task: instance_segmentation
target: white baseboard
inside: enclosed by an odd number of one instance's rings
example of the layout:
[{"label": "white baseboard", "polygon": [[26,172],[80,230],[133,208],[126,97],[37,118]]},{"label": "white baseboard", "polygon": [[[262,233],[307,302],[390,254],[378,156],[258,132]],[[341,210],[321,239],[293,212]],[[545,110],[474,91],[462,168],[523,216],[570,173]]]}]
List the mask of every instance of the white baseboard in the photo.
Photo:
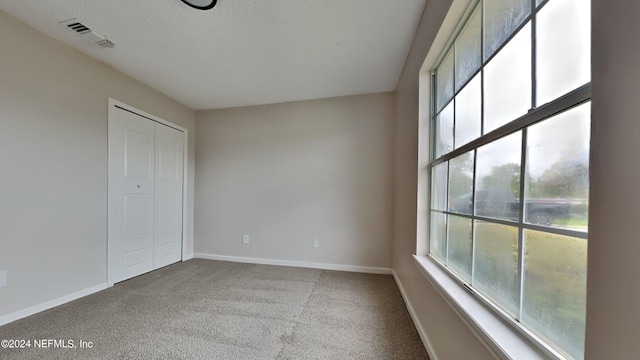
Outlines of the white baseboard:
[{"label": "white baseboard", "polygon": [[104,283],[82,290],[48,301],[44,303],[11,313],[0,317],[0,326],[5,325],[12,322],[35,314],[55,307],[92,294],[103,290],[111,286],[106,283]]},{"label": "white baseboard", "polygon": [[186,261],[194,258],[194,253],[191,253],[184,255],[182,261]]},{"label": "white baseboard", "polygon": [[246,257],[241,257],[200,253],[194,253],[195,258],[224,261],[245,263],[269,265],[274,265],[294,267],[310,268],[328,270],[333,270],[364,273],[381,274],[392,275],[392,269],[388,268],[346,265],[322,263],[309,262],[285,260],[270,259]]},{"label": "white baseboard", "polygon": [[402,297],[414,324],[420,337],[431,360],[438,360],[438,359],[431,343],[431,342],[427,336],[425,331],[418,319],[417,315],[414,310],[407,298],[405,291],[395,271],[391,270],[396,283],[401,293]]}]

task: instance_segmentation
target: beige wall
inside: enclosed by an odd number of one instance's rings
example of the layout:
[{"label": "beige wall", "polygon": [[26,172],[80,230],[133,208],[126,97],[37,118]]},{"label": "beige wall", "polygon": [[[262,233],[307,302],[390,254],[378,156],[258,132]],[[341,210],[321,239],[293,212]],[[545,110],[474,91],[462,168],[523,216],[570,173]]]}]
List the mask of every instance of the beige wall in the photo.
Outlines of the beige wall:
[{"label": "beige wall", "polygon": [[[409,303],[416,313],[419,323],[432,346],[431,352],[437,359],[444,360],[471,359],[478,360],[494,358],[471,332],[418,268],[410,255],[416,254],[416,234],[418,214],[417,192],[418,181],[419,87],[419,71],[451,4],[452,0],[432,1],[428,2],[411,50],[400,79],[396,93],[395,149],[394,164],[394,199],[393,268],[404,289]],[[426,221],[426,215],[421,211],[420,221]]]},{"label": "beige wall", "polygon": [[[394,100],[392,93],[378,94],[199,112],[197,116],[196,159],[196,253],[295,261],[389,268],[391,264],[391,197]],[[242,245],[242,234],[250,234],[250,245]],[[320,248],[312,248],[312,238],[319,238]]]},{"label": "beige wall", "polygon": [[636,1],[620,1],[592,0],[592,120],[590,218],[589,231],[586,360],[613,359],[640,359],[640,308],[640,232],[638,226],[640,210],[640,168],[636,162],[640,153],[640,50],[638,42],[640,3]]},{"label": "beige wall", "polygon": [[[0,316],[8,314],[106,282],[107,152],[107,101],[111,97],[188,128],[190,132],[190,154],[189,175],[191,183],[189,198],[193,203],[195,113],[187,108],[113,69],[33,29],[0,11],[0,123],[2,127],[0,134],[0,168],[0,268],[8,272],[8,287],[0,288]],[[192,234],[188,240],[191,252],[193,239]],[[187,210],[193,220],[193,208]]]}]

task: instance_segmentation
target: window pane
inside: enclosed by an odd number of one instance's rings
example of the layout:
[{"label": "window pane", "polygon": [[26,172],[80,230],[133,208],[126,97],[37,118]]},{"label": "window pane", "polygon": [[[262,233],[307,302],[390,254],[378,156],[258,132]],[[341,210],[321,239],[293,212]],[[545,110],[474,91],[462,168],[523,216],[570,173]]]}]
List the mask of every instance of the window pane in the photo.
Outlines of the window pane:
[{"label": "window pane", "polygon": [[527,139],[527,168],[525,199],[525,220],[529,223],[587,231],[588,225],[589,161],[590,129],[590,103],[586,103],[533,126],[529,127]]},{"label": "window pane", "polygon": [[435,159],[453,150],[453,138],[454,116],[453,112],[454,104],[452,101],[445,109],[440,112],[436,119],[436,140]]},{"label": "window pane", "polygon": [[472,220],[457,216],[450,215],[448,225],[449,232],[448,241],[448,252],[447,265],[466,281],[471,282],[472,248]]},{"label": "window pane", "polygon": [[456,90],[459,90],[462,86],[473,74],[481,66],[481,25],[480,6],[478,6],[468,21],[456,40],[455,45],[455,76]]},{"label": "window pane", "polygon": [[527,24],[485,67],[484,96],[485,103],[484,130],[485,134],[527,113],[531,106],[531,25]]},{"label": "window pane", "polygon": [[520,184],[521,140],[521,132],[513,134],[479,148],[477,154],[475,209],[476,215],[517,221],[519,216],[519,208],[518,204]]},{"label": "window pane", "polygon": [[536,55],[537,75],[537,104],[544,104],[590,81],[590,38],[590,11],[591,5],[589,1],[579,0],[552,0],[541,9],[537,16],[537,51]]},{"label": "window pane", "polygon": [[480,221],[475,221],[476,252],[475,256],[473,285],[484,294],[495,301],[505,310],[513,315],[518,314],[518,267],[517,263],[518,245],[518,229],[515,227]]},{"label": "window pane", "polygon": [[586,304],[587,244],[586,240],[535,231],[525,230],[524,237],[526,254],[524,267],[523,304],[522,322],[546,339],[557,345],[576,359],[582,359],[584,354],[584,336]]},{"label": "window pane", "polygon": [[445,262],[446,256],[446,215],[441,213],[433,212],[431,213],[430,236],[430,253]]},{"label": "window pane", "polygon": [[453,87],[453,49],[451,49],[442,62],[437,71],[437,110],[442,109],[446,104],[453,96],[454,92]]},{"label": "window pane", "polygon": [[479,73],[469,82],[455,98],[455,147],[458,148],[481,136],[481,104],[482,100],[481,95],[481,77]]},{"label": "window pane", "polygon": [[495,51],[523,22],[530,13],[531,9],[531,4],[530,0],[484,0],[485,9],[484,44],[484,60],[488,59]]},{"label": "window pane", "polygon": [[432,205],[432,209],[444,211],[447,210],[447,167],[448,163],[446,162],[438,165],[432,168],[432,182],[431,191]]},{"label": "window pane", "polygon": [[450,211],[472,215],[473,204],[472,199],[474,160],[473,155],[473,151],[461,155],[451,160],[450,159],[449,195],[449,201]]}]

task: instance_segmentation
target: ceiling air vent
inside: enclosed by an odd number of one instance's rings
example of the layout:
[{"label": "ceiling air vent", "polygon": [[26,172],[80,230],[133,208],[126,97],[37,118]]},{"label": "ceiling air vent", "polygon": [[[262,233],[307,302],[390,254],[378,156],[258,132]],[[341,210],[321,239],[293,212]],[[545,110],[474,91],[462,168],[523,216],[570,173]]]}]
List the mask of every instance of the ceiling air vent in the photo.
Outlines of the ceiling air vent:
[{"label": "ceiling air vent", "polygon": [[115,44],[103,36],[96,33],[89,28],[85,25],[80,20],[76,18],[71,19],[58,22],[65,26],[87,40],[101,47],[106,48],[114,48]]}]

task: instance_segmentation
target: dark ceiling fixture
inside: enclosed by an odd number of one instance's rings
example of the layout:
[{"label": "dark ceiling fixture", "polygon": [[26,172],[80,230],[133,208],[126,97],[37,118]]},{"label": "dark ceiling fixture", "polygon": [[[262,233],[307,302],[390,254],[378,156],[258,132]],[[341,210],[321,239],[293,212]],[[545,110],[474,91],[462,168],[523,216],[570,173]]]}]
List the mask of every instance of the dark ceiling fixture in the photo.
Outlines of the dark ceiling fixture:
[{"label": "dark ceiling fixture", "polygon": [[218,0],[181,0],[181,1],[190,6],[197,9],[202,10],[207,10],[211,9],[216,5],[217,1]]}]

